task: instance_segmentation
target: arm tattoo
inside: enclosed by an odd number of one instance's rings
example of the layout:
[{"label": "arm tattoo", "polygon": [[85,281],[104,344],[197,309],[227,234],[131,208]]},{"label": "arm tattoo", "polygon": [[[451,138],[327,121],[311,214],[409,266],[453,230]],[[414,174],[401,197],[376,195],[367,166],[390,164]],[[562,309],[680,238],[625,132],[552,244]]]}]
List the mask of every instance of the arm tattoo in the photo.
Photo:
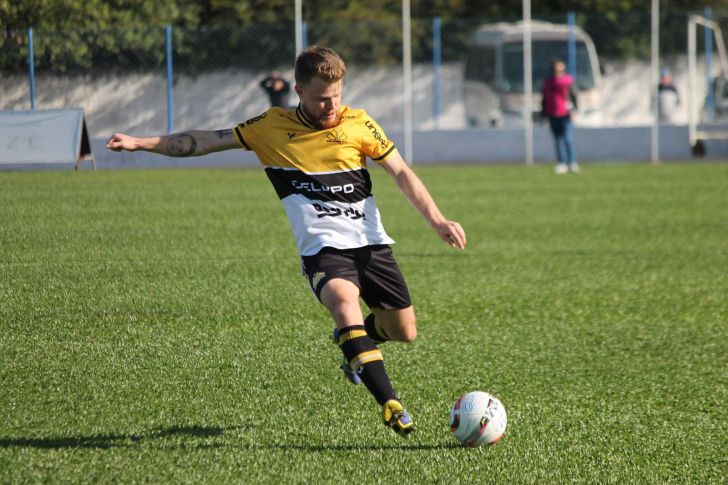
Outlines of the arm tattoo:
[{"label": "arm tattoo", "polygon": [[214,132],[218,137],[221,140],[229,139],[233,138],[233,133],[232,129],[226,129],[222,130],[218,130]]},{"label": "arm tattoo", "polygon": [[177,157],[184,157],[193,155],[197,148],[197,142],[194,137],[186,133],[182,133],[170,139],[167,148],[167,152],[170,156]]}]

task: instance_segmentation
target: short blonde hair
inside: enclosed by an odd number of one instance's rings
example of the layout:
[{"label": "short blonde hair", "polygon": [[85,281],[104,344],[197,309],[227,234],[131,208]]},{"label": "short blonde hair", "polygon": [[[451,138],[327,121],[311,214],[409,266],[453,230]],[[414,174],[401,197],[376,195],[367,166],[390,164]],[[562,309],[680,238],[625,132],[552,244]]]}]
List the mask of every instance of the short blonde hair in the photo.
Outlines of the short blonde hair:
[{"label": "short blonde hair", "polygon": [[345,76],[346,72],[346,67],[343,61],[332,49],[318,46],[313,46],[299,53],[295,65],[295,80],[297,85],[304,87],[315,77],[318,76],[331,83],[335,83],[342,80]]}]

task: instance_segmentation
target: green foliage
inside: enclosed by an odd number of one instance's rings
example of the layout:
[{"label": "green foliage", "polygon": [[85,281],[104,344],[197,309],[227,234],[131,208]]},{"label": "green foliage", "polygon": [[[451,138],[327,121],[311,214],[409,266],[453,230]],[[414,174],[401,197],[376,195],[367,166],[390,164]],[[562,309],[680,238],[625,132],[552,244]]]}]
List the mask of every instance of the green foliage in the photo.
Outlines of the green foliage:
[{"label": "green foliage", "polygon": [[[104,73],[118,69],[128,70],[158,68],[164,65],[164,26],[171,23],[183,31],[175,34],[175,65],[179,62],[181,72],[194,74],[206,69],[221,69],[231,66],[244,66],[254,69],[268,69],[292,60],[294,5],[293,0],[28,0],[0,0],[0,70],[7,72],[28,72],[28,27],[35,29],[36,67],[43,72],[86,73],[93,67]],[[401,60],[401,2],[397,0],[376,2],[335,0],[316,2],[303,1],[304,20],[309,24],[309,43],[333,46],[350,64],[395,63]],[[563,24],[567,11],[577,11],[579,24],[593,36],[599,53],[610,57],[643,58],[649,55],[650,1],[636,2],[622,0],[555,0],[548,2],[534,2],[533,18],[551,18]],[[485,21],[514,21],[521,18],[522,0],[491,1],[428,0],[412,4],[413,25],[413,56],[415,61],[427,61],[431,56],[431,18],[437,16],[443,17],[443,60],[460,59],[476,18]],[[662,1],[664,23],[683,40],[686,36],[686,12],[708,6],[708,2],[696,3],[692,0]],[[667,55],[685,52],[684,43],[668,43],[661,47]],[[728,9],[728,0],[709,2],[716,13]],[[467,27],[449,31],[447,25],[459,24]],[[245,48],[252,46],[257,55],[246,54]],[[263,25],[276,32],[269,34],[261,31]]]},{"label": "green foliage", "polygon": [[0,9],[0,30],[6,34],[0,38],[0,69],[9,71],[27,68],[28,50],[28,28],[34,28],[34,46],[36,65],[39,69],[60,72],[83,69],[99,63],[101,56],[110,67],[133,68],[140,64],[133,52],[141,52],[142,62],[159,62],[159,58],[164,56],[164,51],[159,49],[160,34],[163,43],[164,34],[161,28],[169,22],[193,20],[189,13],[180,12],[174,0],[152,2],[141,0],[114,1],[102,0],[79,1],[75,0],[42,0],[17,2],[4,0]]},{"label": "green foliage", "polygon": [[400,22],[393,20],[382,20],[378,21],[363,21],[347,23],[310,23],[310,29],[309,41],[311,45],[321,45],[330,46],[346,61],[348,65],[378,63],[396,63],[401,62],[402,54],[402,34]]},{"label": "green foliage", "polygon": [[[89,0],[0,0],[0,30],[21,31],[31,27],[41,30],[122,28],[133,25],[161,26],[171,22],[182,26],[264,23],[288,23],[294,20],[294,2],[287,0]],[[344,23],[363,22],[398,21],[401,17],[401,0],[387,0],[379,2],[336,0],[320,2],[303,0],[304,19],[310,22],[340,22]],[[428,0],[412,3],[412,15],[416,18],[430,18],[436,16],[447,18],[516,18],[522,16],[522,0],[508,0],[497,2],[481,0]],[[650,13],[651,2],[647,0],[636,2],[624,0],[552,0],[548,2],[535,2],[532,6],[535,17],[572,11],[587,14]],[[687,0],[662,0],[663,12],[701,11],[705,7],[711,7],[716,12],[728,10],[728,0],[701,1]]]},{"label": "green foliage", "polygon": [[266,70],[292,66],[295,55],[295,43],[294,30],[288,25],[277,24],[253,25],[244,26],[206,26],[195,28],[173,28],[173,61],[176,74],[196,75],[211,70],[223,70],[232,67],[244,67],[249,69]]},{"label": "green foliage", "polygon": [[[416,169],[446,215],[462,223],[469,238],[465,251],[450,250],[415,212],[383,170],[371,171],[378,204],[415,302],[420,333],[414,344],[383,344],[385,364],[420,431],[405,442],[381,425],[377,405],[363,387],[350,386],[339,370],[341,352],[330,342],[331,318],[314,299],[302,277],[286,214],[262,170],[193,170],[2,173],[0,183],[0,483],[653,483],[724,483],[728,437],[726,350],[728,345],[727,163],[662,165],[584,166],[582,175],[555,177],[550,167],[432,167]],[[463,449],[451,437],[446,423],[450,405],[461,394],[479,388],[501,397],[510,418],[505,438],[491,448]]]},{"label": "green foliage", "polygon": [[181,15],[175,0],[161,0],[153,2],[144,0],[24,0],[3,0],[0,4],[0,27],[4,30],[24,30],[31,27],[40,30],[85,29],[103,29],[129,26],[136,24],[159,25],[178,20]]}]

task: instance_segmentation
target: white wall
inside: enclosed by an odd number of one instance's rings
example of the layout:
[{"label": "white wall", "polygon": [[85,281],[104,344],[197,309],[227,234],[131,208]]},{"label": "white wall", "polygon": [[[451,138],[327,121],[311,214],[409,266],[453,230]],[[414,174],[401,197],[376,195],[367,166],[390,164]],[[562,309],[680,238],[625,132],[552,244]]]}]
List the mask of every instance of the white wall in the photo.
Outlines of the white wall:
[{"label": "white wall", "polygon": [[[104,76],[98,78],[45,76],[41,73],[37,75],[37,108],[83,107],[96,158],[107,168],[190,165],[258,165],[254,155],[238,151],[187,160],[172,160],[147,154],[114,154],[102,148],[106,138],[116,131],[137,135],[163,134],[167,132],[166,80],[163,73]],[[471,130],[466,127],[463,100],[463,66],[460,62],[442,65],[440,98],[441,114],[439,124],[441,131],[434,131],[432,79],[432,65],[415,65],[413,77],[414,122],[414,163],[459,162],[505,162],[524,163],[524,138],[521,130]],[[613,128],[575,128],[575,138],[579,161],[630,160],[646,160],[650,158],[650,67],[647,61],[603,61],[608,70],[604,78],[603,124]],[[257,84],[264,74],[236,69],[202,74],[195,78],[179,76],[174,85],[175,130],[229,128],[267,109],[269,100]],[[349,68],[343,104],[365,108],[381,125],[398,146],[403,146],[403,95],[401,66],[386,66],[366,69]],[[4,76],[0,75],[0,110],[29,110],[28,76]],[[661,159],[687,159],[691,157],[685,126],[666,126],[661,128]],[[680,119],[687,123],[685,56],[663,61],[672,70],[675,83],[683,98]],[[554,160],[553,142],[546,128],[539,124],[534,135],[536,161]],[[726,157],[726,142],[709,142],[706,147],[708,157]],[[292,70],[281,72],[285,78],[292,79]],[[292,92],[291,103],[297,101]]]},{"label": "white wall", "polygon": [[[525,163],[524,133],[520,130],[510,129],[494,130],[466,130],[415,132],[414,137],[414,164],[503,163]],[[610,128],[577,128],[574,133],[577,156],[580,162],[628,162],[651,160],[651,127],[638,127]],[[241,150],[233,150],[196,158],[176,159],[142,152],[130,153],[115,153],[103,148],[107,139],[94,139],[91,145],[100,169],[207,166],[258,167],[259,163],[254,153]],[[660,130],[660,152],[662,160],[687,160],[692,158],[686,126],[663,126]],[[555,150],[550,132],[545,128],[537,128],[534,133],[534,152],[537,162],[552,163],[555,159]],[[728,158],[728,141],[713,141],[706,144],[708,158]],[[403,147],[403,133],[392,133],[390,137],[398,147]]]},{"label": "white wall", "polygon": [[[516,129],[499,129],[495,130],[445,130],[414,133],[414,165],[493,163],[524,164],[525,157],[524,132]],[[611,163],[646,161],[651,159],[651,126],[615,128],[577,128],[574,133],[577,156],[580,162]],[[106,138],[91,139],[93,154],[100,170],[121,169],[187,167],[247,167],[256,168],[260,166],[255,154],[241,149],[190,158],[171,158],[144,152],[113,152],[105,149]],[[706,153],[704,158],[694,158],[688,143],[687,126],[662,126],[660,130],[660,155],[662,160],[681,160],[728,159],[728,140],[705,142]],[[553,163],[555,159],[555,150],[550,132],[545,128],[536,128],[534,134],[534,153],[537,163]],[[73,165],[0,165],[0,171],[13,170],[53,170],[72,169]],[[396,132],[389,135],[397,147],[403,147],[404,135]],[[91,163],[82,163],[82,169],[90,169]]]},{"label": "white wall", "polygon": [[[416,164],[450,162],[500,163],[505,162],[525,163],[525,136],[523,130],[509,129],[495,130],[474,130],[423,132],[414,132],[414,159]],[[631,162],[651,159],[651,126],[604,128],[575,128],[574,135],[577,158],[580,162]],[[664,160],[686,160],[692,158],[692,151],[688,143],[688,126],[660,126],[660,158]],[[541,162],[554,162],[556,158],[553,139],[550,131],[543,126],[534,129],[534,159]],[[707,142],[707,158],[728,158],[728,141]],[[402,136],[396,134],[392,138],[400,147]]]},{"label": "white wall", "polygon": [[[118,76],[74,77],[36,75],[36,108],[41,109],[83,107],[91,137],[107,137],[116,131],[139,135],[167,133],[167,98],[164,72]],[[264,73],[232,69],[225,71],[208,72],[196,77],[176,76],[173,92],[175,130],[228,128],[259,114],[269,107],[267,97],[258,84]],[[648,61],[613,61],[602,59],[609,72],[603,76],[603,126],[644,126],[651,124],[650,103],[650,66]],[[364,69],[354,66],[349,69],[343,101],[345,105],[366,109],[388,133],[403,130],[403,75],[401,66],[383,66]],[[439,128],[449,130],[466,129],[463,89],[463,63],[447,63],[441,67],[440,110]],[[434,129],[433,108],[433,70],[430,64],[413,65],[413,113],[415,130],[430,130]],[[4,76],[0,75],[0,110],[30,110],[30,96],[27,76]],[[687,73],[685,56],[663,61],[673,71],[674,81],[683,99],[678,119],[679,124],[687,124]],[[292,70],[281,72],[284,78],[292,80]],[[704,97],[704,85],[698,97]],[[291,104],[297,103],[292,92]]]}]

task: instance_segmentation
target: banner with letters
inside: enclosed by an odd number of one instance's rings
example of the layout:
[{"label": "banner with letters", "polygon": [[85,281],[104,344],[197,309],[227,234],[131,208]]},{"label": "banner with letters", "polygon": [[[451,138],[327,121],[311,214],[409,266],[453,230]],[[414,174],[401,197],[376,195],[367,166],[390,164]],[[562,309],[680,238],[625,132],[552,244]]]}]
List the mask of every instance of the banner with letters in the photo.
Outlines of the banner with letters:
[{"label": "banner with letters", "polygon": [[0,164],[51,163],[77,163],[84,157],[92,154],[82,108],[24,111],[0,111]]}]

